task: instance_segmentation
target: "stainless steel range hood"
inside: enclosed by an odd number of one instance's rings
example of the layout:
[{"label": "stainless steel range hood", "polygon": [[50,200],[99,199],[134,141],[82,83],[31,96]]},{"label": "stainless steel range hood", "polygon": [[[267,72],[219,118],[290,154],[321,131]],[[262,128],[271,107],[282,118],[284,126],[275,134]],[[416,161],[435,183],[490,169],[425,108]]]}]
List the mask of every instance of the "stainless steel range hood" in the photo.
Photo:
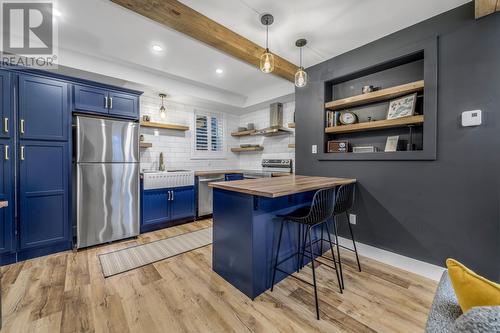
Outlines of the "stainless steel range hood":
[{"label": "stainless steel range hood", "polygon": [[273,136],[282,135],[288,135],[294,132],[288,129],[283,126],[283,103],[274,103],[270,105],[270,126],[264,129],[258,131],[253,134],[256,135]]}]

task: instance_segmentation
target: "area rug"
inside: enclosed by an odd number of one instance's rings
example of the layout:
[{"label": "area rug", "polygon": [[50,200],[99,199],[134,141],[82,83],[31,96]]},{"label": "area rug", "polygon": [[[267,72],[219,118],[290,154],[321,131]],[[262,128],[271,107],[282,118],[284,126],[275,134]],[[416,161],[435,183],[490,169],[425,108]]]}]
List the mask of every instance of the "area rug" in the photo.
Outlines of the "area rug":
[{"label": "area rug", "polygon": [[212,244],[212,227],[195,231],[141,245],[138,245],[112,252],[99,255],[99,258],[104,276],[109,277],[135,269],[184,253]]}]

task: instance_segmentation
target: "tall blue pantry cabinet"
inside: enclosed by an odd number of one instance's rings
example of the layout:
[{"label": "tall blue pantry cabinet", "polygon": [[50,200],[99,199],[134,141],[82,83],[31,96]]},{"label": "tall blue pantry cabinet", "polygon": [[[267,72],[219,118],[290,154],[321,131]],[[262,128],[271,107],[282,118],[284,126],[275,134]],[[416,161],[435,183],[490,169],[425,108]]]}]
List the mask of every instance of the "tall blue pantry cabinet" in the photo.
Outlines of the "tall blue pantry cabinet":
[{"label": "tall blue pantry cabinet", "polygon": [[14,239],[13,216],[13,181],[14,175],[13,170],[15,154],[13,146],[13,120],[11,90],[11,73],[0,71],[0,115],[1,119],[0,142],[0,156],[1,160],[0,167],[0,201],[9,201],[9,206],[0,211],[0,256],[5,258],[10,262],[13,256],[12,252],[14,247],[13,237]]},{"label": "tall blue pantry cabinet", "polygon": [[0,264],[4,265],[40,256],[71,249],[73,245],[72,194],[72,112],[139,120],[139,92],[36,70],[32,70],[15,67],[0,68],[0,200],[10,202],[7,208],[0,210]]},{"label": "tall blue pantry cabinet", "polygon": [[0,150],[2,161],[0,168],[0,198],[9,201],[9,206],[1,211],[0,258],[1,263],[5,264],[72,248],[71,228],[70,181],[70,138],[71,120],[69,86],[65,81],[41,76],[0,70],[0,80],[2,107],[1,112],[2,130],[0,136]]}]

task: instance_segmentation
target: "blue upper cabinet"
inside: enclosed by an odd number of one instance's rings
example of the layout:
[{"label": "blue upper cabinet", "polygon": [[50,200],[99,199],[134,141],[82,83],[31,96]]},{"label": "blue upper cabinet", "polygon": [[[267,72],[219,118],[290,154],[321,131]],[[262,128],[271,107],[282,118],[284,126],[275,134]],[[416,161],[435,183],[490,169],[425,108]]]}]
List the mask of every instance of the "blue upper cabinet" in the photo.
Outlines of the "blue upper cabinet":
[{"label": "blue upper cabinet", "polygon": [[6,138],[11,137],[12,133],[12,120],[11,93],[11,73],[4,71],[0,71],[0,119],[1,123],[0,138]]},{"label": "blue upper cabinet", "polygon": [[19,139],[59,141],[67,141],[69,129],[68,84],[62,81],[26,75],[19,75],[19,118],[18,122],[19,134]]},{"label": "blue upper cabinet", "polygon": [[109,94],[109,114],[128,118],[139,118],[139,98],[136,96],[112,91]]},{"label": "blue upper cabinet", "polygon": [[74,94],[74,110],[77,111],[88,112],[93,113],[108,114],[109,102],[108,91],[103,89],[80,85],[75,85],[73,90]]},{"label": "blue upper cabinet", "polygon": [[61,244],[70,244],[70,237],[69,210],[71,206],[69,200],[69,164],[70,158],[68,144],[63,142],[23,141],[20,147],[20,160],[19,165],[20,177],[20,213],[19,217],[20,225],[20,249],[24,250]]},{"label": "blue upper cabinet", "polygon": [[74,111],[81,113],[104,114],[123,118],[134,119],[139,119],[139,96],[134,94],[110,90],[103,88],[76,84],[73,89],[74,97]]},{"label": "blue upper cabinet", "polygon": [[14,236],[12,215],[14,204],[12,195],[13,191],[13,179],[14,179],[12,171],[13,161],[13,156],[14,156],[12,148],[11,140],[0,140],[0,201],[9,201],[9,206],[0,210],[0,254],[11,252],[13,249],[13,240]]},{"label": "blue upper cabinet", "polygon": [[195,194],[194,187],[190,186],[192,187],[174,188],[171,192],[171,218],[173,221],[187,218],[195,216]]}]

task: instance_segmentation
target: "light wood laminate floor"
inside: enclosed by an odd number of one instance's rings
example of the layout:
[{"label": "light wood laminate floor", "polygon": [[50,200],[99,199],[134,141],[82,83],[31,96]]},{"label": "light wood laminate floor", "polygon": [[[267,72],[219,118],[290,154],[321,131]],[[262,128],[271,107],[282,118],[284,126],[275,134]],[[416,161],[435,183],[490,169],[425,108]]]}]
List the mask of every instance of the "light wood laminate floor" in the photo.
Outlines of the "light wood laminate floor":
[{"label": "light wood laminate floor", "polygon": [[[4,322],[4,332],[243,332],[422,332],[436,286],[433,281],[366,258],[361,258],[363,273],[357,272],[354,257],[348,252],[343,253],[346,262],[344,272],[346,291],[339,295],[334,272],[322,265],[318,266],[319,295],[322,320],[316,321],[312,287],[289,278],[279,283],[273,292],[267,291],[253,302],[211,270],[211,246],[206,247],[107,279],[103,278],[97,254],[211,226],[211,220],[206,220],[142,235],[137,239],[76,252],[66,252],[32,260],[2,268],[2,295]],[[301,277],[311,278],[311,268],[305,268]]]}]

